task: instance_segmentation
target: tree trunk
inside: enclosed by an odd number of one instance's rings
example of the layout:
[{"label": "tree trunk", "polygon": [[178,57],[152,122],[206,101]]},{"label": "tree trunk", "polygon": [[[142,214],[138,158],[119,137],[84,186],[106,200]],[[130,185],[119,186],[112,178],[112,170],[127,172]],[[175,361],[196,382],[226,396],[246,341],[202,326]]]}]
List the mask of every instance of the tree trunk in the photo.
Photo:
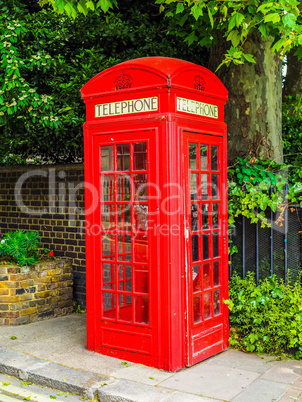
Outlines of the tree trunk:
[{"label": "tree trunk", "polygon": [[[228,67],[224,66],[217,71],[217,75],[225,85],[229,92],[229,99],[225,108],[225,120],[228,126],[228,162],[233,162],[236,157],[257,156],[274,160],[282,164],[283,159],[282,136],[282,78],[281,74],[282,62],[278,54],[273,53],[270,49],[273,39],[264,39],[257,35],[253,35],[245,42],[244,51],[254,55],[256,64],[247,62],[243,65],[234,66],[233,64]],[[214,73],[230,45],[224,38],[219,38],[217,44],[211,48],[209,67]]]},{"label": "tree trunk", "polygon": [[283,95],[283,101],[286,101],[286,97],[290,95],[293,96],[299,94],[302,89],[302,59],[298,60],[297,56],[294,55],[296,48],[294,48],[288,53],[287,58],[287,68],[286,77],[284,82]]}]

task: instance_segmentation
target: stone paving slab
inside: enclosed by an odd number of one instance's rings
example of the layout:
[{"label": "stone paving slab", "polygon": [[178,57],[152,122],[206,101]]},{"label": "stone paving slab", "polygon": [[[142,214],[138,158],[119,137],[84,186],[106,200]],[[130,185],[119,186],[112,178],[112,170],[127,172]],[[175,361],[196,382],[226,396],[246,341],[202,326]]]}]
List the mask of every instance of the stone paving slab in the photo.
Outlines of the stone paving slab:
[{"label": "stone paving slab", "polygon": [[221,353],[206,361],[205,363],[211,365],[228,367],[261,373],[264,373],[270,368],[276,364],[276,358],[269,356],[264,355],[262,356],[258,356],[255,354],[250,353],[246,353],[236,350],[229,349],[226,353]]},{"label": "stone paving slab", "polygon": [[207,364],[200,364],[193,367],[177,373],[172,377],[167,380],[163,381],[160,385],[164,387],[195,394],[218,399],[229,401],[233,398],[256,379],[259,377],[259,374],[254,372]]},{"label": "stone paving slab", "polygon": [[214,402],[213,399],[205,398],[201,396],[196,396],[189,393],[183,393],[161,387],[152,386],[122,379],[117,379],[113,383],[104,386],[98,390],[98,395],[99,401],[129,402],[201,402]]},{"label": "stone paving slab", "polygon": [[[29,354],[41,359],[47,359],[55,363],[72,367],[76,369],[93,372],[102,375],[110,375],[113,371],[118,370],[121,366],[121,360],[111,357],[98,354],[87,350],[86,345],[86,314],[73,314],[71,315],[20,326],[16,327],[6,326],[1,326],[0,333],[0,346],[20,352]],[[10,336],[17,336],[17,339],[12,340]]]},{"label": "stone paving slab", "polygon": [[148,385],[156,385],[165,380],[173,376],[175,374],[170,372],[160,370],[142,365],[132,365],[129,367],[124,367],[111,373],[111,376],[115,378],[124,379],[128,380],[142,383]]},{"label": "stone paving slab", "polygon": [[262,379],[257,379],[248,387],[236,397],[231,402],[271,402],[278,401],[282,396],[288,390],[289,386],[288,384],[275,382],[271,381],[267,381]]},{"label": "stone paving slab", "polygon": [[18,352],[10,350],[4,348],[0,348],[0,372],[6,374],[19,378],[24,381],[29,381],[36,384],[58,389],[64,392],[69,392],[89,398],[93,399],[97,390],[104,381],[108,380],[108,376],[102,376],[97,374],[60,365]]},{"label": "stone paving slab", "polygon": [[302,374],[302,364],[300,361],[290,360],[286,360],[288,361],[277,362],[268,370],[260,377],[264,380],[267,380],[284,383],[292,384],[296,382]]}]

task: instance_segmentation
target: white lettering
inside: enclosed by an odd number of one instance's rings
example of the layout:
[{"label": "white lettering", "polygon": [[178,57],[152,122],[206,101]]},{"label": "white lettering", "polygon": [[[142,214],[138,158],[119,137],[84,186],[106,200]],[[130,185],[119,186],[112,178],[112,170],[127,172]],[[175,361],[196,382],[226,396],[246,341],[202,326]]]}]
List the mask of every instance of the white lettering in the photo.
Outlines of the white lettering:
[{"label": "white lettering", "polygon": [[218,119],[218,107],[217,105],[209,104],[193,100],[177,97],[177,111],[204,116]]}]

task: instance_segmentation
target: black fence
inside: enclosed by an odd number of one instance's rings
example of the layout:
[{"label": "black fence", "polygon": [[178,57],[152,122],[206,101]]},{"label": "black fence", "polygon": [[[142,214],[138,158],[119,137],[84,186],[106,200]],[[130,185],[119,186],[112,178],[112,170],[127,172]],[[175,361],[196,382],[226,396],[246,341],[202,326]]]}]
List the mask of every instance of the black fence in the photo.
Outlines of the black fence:
[{"label": "black fence", "polygon": [[239,252],[230,256],[229,274],[231,278],[235,271],[244,278],[249,270],[255,273],[257,284],[259,280],[274,275],[280,278],[284,279],[285,283],[291,282],[295,282],[302,266],[302,211],[300,207],[294,206],[289,206],[275,213],[271,211],[266,211],[266,217],[271,224],[271,227],[261,228],[261,222],[251,224],[247,218],[241,216],[236,220],[234,229],[231,230],[230,239],[233,245],[237,246]]}]

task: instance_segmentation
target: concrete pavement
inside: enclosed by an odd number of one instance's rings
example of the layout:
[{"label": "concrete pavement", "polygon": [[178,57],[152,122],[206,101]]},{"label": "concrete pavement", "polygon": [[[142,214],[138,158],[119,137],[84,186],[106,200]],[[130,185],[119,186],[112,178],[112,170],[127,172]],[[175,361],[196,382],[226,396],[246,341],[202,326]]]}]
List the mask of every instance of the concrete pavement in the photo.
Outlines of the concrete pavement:
[{"label": "concrete pavement", "polygon": [[78,314],[67,316],[16,327],[0,327],[0,372],[14,376],[23,380],[69,392],[91,399],[97,394],[99,401],[152,402],[158,401],[213,402],[217,401],[246,402],[269,402],[274,401],[285,402],[302,401],[302,362],[293,360],[279,361],[270,356],[259,356],[230,349],[203,362],[175,373],[167,372],[129,362],[125,363],[120,360],[91,352],[86,350],[86,330],[85,315]]}]

